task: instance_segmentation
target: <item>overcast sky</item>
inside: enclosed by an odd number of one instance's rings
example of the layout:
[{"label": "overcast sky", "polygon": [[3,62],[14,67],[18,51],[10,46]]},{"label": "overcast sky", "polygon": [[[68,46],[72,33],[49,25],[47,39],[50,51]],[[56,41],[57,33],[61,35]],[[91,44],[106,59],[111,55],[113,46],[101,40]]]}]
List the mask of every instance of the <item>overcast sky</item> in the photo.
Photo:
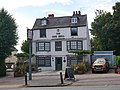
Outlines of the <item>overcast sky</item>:
[{"label": "overcast sky", "polygon": [[26,27],[30,28],[30,30],[33,26],[36,19],[36,18],[40,18],[47,17],[49,13],[50,14],[54,14],[55,17],[64,16],[71,16],[73,13],[73,11],[81,11],[81,14],[87,14],[88,20],[88,27],[91,28],[91,22],[93,22],[95,15],[95,13],[94,13],[96,9],[100,9],[109,12],[113,12],[112,7],[113,5],[114,7],[115,3],[119,1],[120,3],[120,0],[0,0],[0,9],[3,8],[9,12],[16,20],[17,25],[18,27],[18,31],[19,41],[17,46],[16,47],[19,51],[20,52],[21,43],[25,40],[27,39],[27,31]]}]

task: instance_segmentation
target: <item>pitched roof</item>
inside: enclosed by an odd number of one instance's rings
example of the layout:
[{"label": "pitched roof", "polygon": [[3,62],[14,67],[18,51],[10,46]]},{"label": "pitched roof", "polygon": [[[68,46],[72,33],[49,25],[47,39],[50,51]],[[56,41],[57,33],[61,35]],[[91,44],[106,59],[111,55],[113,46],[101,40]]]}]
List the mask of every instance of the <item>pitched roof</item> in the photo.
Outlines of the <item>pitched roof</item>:
[{"label": "pitched roof", "polygon": [[[74,16],[76,15],[70,16],[57,17],[53,17],[55,16],[52,14],[54,16],[50,17],[44,18],[46,17],[39,19],[40,18],[36,19],[36,20],[34,24],[33,29],[49,28],[60,28],[64,27],[77,26],[86,26],[87,24],[87,15],[78,15]],[[75,24],[71,23],[71,18],[73,17],[77,17],[78,19],[78,23]],[[40,22],[44,19],[46,19],[48,23],[46,24],[48,25],[42,25],[41,23],[43,22]]]}]

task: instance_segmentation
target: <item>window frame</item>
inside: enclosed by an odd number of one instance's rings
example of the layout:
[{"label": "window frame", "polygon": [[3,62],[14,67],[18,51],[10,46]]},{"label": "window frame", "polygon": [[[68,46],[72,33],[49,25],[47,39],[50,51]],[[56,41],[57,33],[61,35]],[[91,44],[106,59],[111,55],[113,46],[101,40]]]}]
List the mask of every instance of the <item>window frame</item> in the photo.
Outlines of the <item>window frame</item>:
[{"label": "window frame", "polygon": [[[73,40],[65,42],[68,44],[66,44],[67,46],[67,50],[83,50],[83,41],[81,40]],[[74,42],[74,43],[73,44],[73,42]]]},{"label": "window frame", "polygon": [[78,27],[72,27],[70,28],[71,36],[78,36]]},{"label": "window frame", "polygon": [[74,24],[74,23],[78,23],[78,18],[76,17],[72,17],[71,19],[71,23]]},{"label": "window frame", "polygon": [[55,41],[55,51],[62,51],[62,41]]},{"label": "window frame", "polygon": [[83,60],[83,58],[81,54],[80,57],[73,55],[71,56],[67,56],[67,66],[70,66],[72,64],[77,64]]},{"label": "window frame", "polygon": [[[38,67],[51,67],[51,56],[49,55],[39,55],[37,56],[36,57],[36,63]],[[49,61],[49,62],[48,63],[48,61]]]},{"label": "window frame", "polygon": [[40,29],[40,38],[46,38],[46,29]]},{"label": "window frame", "polygon": [[[36,45],[36,49],[37,53],[39,51],[50,51],[50,42],[37,42]],[[41,45],[40,46],[40,44],[41,44]],[[48,45],[47,46],[47,44],[48,44]],[[43,48],[43,49],[42,50],[42,48]],[[47,48],[47,49],[46,50],[46,48]]]},{"label": "window frame", "polygon": [[41,24],[42,26],[47,25],[47,21],[48,20],[44,19],[42,21],[41,19]]}]

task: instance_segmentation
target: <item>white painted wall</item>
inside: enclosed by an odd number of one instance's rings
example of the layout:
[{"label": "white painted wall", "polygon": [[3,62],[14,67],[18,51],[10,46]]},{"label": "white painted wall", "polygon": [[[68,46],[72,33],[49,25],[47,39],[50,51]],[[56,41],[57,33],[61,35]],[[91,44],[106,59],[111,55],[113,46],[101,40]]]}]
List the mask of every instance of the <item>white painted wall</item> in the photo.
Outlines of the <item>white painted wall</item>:
[{"label": "white painted wall", "polygon": [[[33,54],[38,55],[51,55],[51,67],[41,67],[42,70],[55,70],[55,57],[62,57],[62,69],[65,70],[67,63],[67,59],[66,55],[68,54],[67,50],[66,43],[67,40],[71,40],[78,39],[83,40],[83,50],[88,50],[90,49],[90,45],[88,30],[87,26],[83,27],[78,27],[78,36],[71,36],[70,28],[60,28],[46,29],[46,38],[40,38],[40,31],[38,30],[34,30],[33,33],[33,41],[32,45],[33,49],[32,47],[33,51],[32,49]],[[36,40],[39,41],[50,41],[51,45],[51,51],[47,52],[46,51],[44,52],[36,52]],[[55,51],[55,41],[62,41],[62,51]],[[64,37],[57,38],[53,38],[52,36],[56,36],[57,35],[58,37],[58,34],[55,33],[60,33],[59,35],[64,35]],[[59,29],[59,32],[57,32],[57,29]],[[65,63],[64,61],[64,57],[66,61]],[[64,38],[65,39],[60,39],[60,38]]]},{"label": "white painted wall", "polygon": [[[60,33],[60,35],[64,35],[66,39],[67,38],[73,38],[71,37],[78,38],[87,38],[87,27],[78,27],[78,36],[71,36],[70,29],[71,28],[58,28],[50,29],[46,29],[46,38],[40,38],[40,31],[38,30],[34,30],[33,33],[33,40],[40,40],[51,39],[49,40],[54,39],[56,39],[51,37],[54,36],[59,36],[55,33]],[[59,29],[59,32],[57,32],[57,29]]]}]

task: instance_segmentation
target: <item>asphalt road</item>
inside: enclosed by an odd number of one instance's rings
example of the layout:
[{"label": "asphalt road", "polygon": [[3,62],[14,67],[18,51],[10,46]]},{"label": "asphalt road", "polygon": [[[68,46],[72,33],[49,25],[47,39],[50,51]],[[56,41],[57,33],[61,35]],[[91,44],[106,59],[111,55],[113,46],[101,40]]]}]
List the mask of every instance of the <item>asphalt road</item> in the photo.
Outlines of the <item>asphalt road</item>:
[{"label": "asphalt road", "polygon": [[6,89],[8,88],[4,89],[6,88],[2,89],[0,89],[1,90],[120,90],[120,85],[113,85],[111,86],[76,86],[62,87],[33,87],[27,88],[29,87],[24,88],[26,87],[22,88],[12,88]]}]

